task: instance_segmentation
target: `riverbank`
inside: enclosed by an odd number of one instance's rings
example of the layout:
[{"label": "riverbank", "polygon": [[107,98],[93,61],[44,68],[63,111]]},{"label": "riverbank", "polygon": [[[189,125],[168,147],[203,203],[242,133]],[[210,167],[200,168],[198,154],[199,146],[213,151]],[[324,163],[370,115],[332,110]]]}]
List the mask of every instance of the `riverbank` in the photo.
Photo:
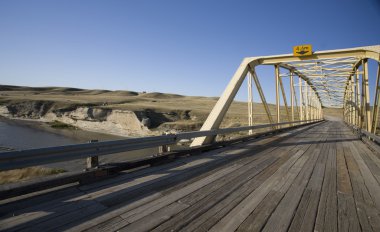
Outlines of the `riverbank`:
[{"label": "riverbank", "polygon": [[69,138],[75,143],[83,143],[87,142],[91,140],[97,140],[102,141],[122,139],[127,137],[124,137],[110,134],[88,131],[77,128],[61,128],[63,129],[54,128],[47,122],[39,120],[33,119],[10,118],[2,116],[0,116],[0,122],[2,122],[12,126],[19,126],[32,129],[37,131],[41,131]]},{"label": "riverbank", "polygon": [[[29,87],[0,85],[0,115],[10,118],[23,118],[51,122],[58,121],[85,130],[129,137],[138,137],[154,135],[159,135],[165,132],[178,132],[199,130],[218,98],[210,97],[188,96],[155,92],[149,93],[144,92],[97,90],[57,87]],[[222,123],[222,127],[229,127],[233,125],[247,125],[246,102],[233,102]],[[259,122],[265,113],[260,105],[255,103],[257,115]]]},{"label": "riverbank", "polygon": [[[43,147],[59,146],[72,144],[85,143],[91,140],[103,141],[125,139],[125,137],[92,132],[76,129],[58,129],[52,128],[46,123],[38,121],[13,119],[8,119],[0,116],[0,147],[7,147],[16,150],[20,150]],[[100,163],[122,162],[151,156],[158,153],[158,148],[152,148],[135,151],[112,154],[100,157]],[[80,171],[84,169],[86,164],[85,159],[49,164],[42,167],[57,169],[67,171]]]}]

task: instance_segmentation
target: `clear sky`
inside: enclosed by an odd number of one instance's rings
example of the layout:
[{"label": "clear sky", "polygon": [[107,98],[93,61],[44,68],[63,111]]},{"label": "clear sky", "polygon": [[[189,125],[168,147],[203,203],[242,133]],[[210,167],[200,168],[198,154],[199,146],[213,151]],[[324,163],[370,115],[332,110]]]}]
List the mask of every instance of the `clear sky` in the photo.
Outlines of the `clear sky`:
[{"label": "clear sky", "polygon": [[[188,95],[219,96],[244,57],[290,53],[293,45],[309,43],[317,50],[335,49],[380,44],[380,0],[342,0],[296,1],[190,0],[149,0],[100,1],[90,0],[43,1],[31,0],[0,0],[0,84],[32,86],[61,86],[100,89],[168,92]],[[273,85],[266,78],[273,80],[273,70],[260,72],[263,87],[269,101],[273,102],[274,98],[270,92]]]}]

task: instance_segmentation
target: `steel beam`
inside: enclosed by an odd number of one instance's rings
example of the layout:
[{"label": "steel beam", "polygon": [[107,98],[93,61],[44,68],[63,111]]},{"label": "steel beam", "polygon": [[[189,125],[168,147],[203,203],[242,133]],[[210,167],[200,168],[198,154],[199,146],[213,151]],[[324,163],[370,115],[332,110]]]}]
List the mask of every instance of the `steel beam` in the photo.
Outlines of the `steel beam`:
[{"label": "steel beam", "polygon": [[268,118],[269,122],[273,124],[274,123],[273,118],[270,112],[269,107],[268,105],[264,94],[260,83],[255,71],[254,68],[250,68],[250,71],[252,75],[254,81],[263,105]]},{"label": "steel beam", "polygon": [[[253,125],[253,102],[252,85],[252,80],[253,78],[251,73],[249,73],[248,76],[248,82],[247,80],[248,86],[248,125],[251,126]],[[248,133],[250,135],[254,132],[251,130],[249,130]]]},{"label": "steel beam", "polygon": [[299,79],[299,93],[300,99],[299,110],[300,120],[303,120],[304,119],[303,106],[304,103],[303,98],[302,82],[302,78],[300,76]]},{"label": "steel beam", "polygon": [[377,130],[378,120],[379,114],[378,116],[379,111],[379,107],[380,95],[379,91],[380,87],[379,85],[380,83],[380,63],[378,63],[378,66],[376,80],[375,94],[373,111],[372,118],[372,126],[371,133],[376,134]]},{"label": "steel beam", "polygon": [[[201,130],[210,130],[219,128],[220,125],[227,111],[238,91],[244,80],[244,79],[248,72],[248,65],[251,59],[244,59],[235,73],[233,77],[223,93],[210,113],[208,117],[201,128]],[[201,137],[197,138],[192,142],[191,146],[198,146],[203,144],[207,144],[213,142],[216,136],[208,136],[206,137]]]},{"label": "steel beam", "polygon": [[276,92],[276,111],[277,123],[280,123],[280,103],[279,86],[279,66],[277,65],[275,65],[275,82],[276,90],[275,88]]},{"label": "steel beam", "polygon": [[290,80],[290,89],[291,105],[291,121],[292,121],[296,120],[294,118],[294,88],[293,75],[293,71],[291,71]]},{"label": "steel beam", "polygon": [[[281,76],[279,74],[278,77],[278,78],[280,86],[281,91],[284,104],[285,110],[286,108],[286,113],[289,121],[291,121],[291,117],[290,115],[288,106],[285,92]],[[280,71],[278,68],[278,75],[280,72]]]},{"label": "steel beam", "polygon": [[371,130],[371,121],[370,102],[370,95],[369,91],[368,74],[368,60],[366,59],[362,61],[364,62],[364,64],[363,68],[364,68],[363,80],[365,93],[365,112],[366,118],[365,116],[366,126],[366,130],[369,131]]}]

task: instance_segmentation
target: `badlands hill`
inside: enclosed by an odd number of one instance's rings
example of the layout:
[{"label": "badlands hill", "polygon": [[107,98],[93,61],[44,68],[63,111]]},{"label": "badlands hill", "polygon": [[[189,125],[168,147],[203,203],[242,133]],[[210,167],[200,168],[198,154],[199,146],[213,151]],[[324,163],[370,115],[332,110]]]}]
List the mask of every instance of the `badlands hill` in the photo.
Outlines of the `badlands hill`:
[{"label": "badlands hill", "polygon": [[[198,130],[201,126],[218,99],[214,97],[205,97],[187,96],[154,92],[149,93],[143,92],[125,91],[93,90],[73,88],[53,87],[29,87],[0,85],[0,115],[11,118],[31,119],[48,122],[60,122],[87,130],[125,136],[142,136],[160,134],[166,131],[181,131]],[[242,126],[247,125],[247,103],[234,101],[223,122],[222,127]],[[269,122],[267,121],[263,105],[254,103],[254,119],[256,124]],[[283,121],[288,121],[283,107],[281,117]],[[270,105],[271,113],[275,113],[274,105]]]}]

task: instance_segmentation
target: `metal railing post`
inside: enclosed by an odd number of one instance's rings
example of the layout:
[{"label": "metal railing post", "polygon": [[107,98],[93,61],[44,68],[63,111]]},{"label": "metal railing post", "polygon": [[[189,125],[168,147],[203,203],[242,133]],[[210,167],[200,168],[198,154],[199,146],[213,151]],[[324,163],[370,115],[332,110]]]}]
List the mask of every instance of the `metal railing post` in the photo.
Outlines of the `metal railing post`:
[{"label": "metal railing post", "polygon": [[[98,168],[99,164],[99,157],[95,155],[96,156],[90,156],[86,158],[86,170],[95,169],[93,168]],[[93,143],[98,142],[98,140],[90,140],[89,143]]]}]

